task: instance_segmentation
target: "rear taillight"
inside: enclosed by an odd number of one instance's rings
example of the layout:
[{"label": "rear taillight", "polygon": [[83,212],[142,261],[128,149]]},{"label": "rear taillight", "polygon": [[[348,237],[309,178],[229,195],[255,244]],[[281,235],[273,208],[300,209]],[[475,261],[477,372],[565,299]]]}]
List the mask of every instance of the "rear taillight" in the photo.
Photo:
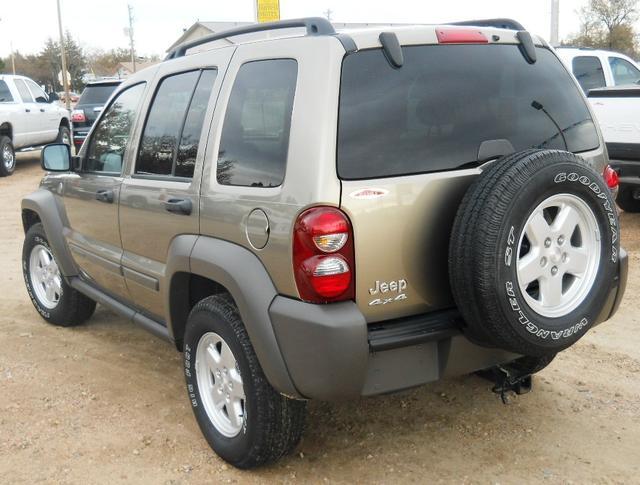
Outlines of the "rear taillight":
[{"label": "rear taillight", "polygon": [[345,214],[337,208],[323,206],[309,209],[300,214],[294,226],[293,251],[293,262],[296,285],[301,299],[315,303],[326,303],[354,299],[354,274],[355,264],[352,227]]},{"label": "rear taillight", "polygon": [[609,165],[604,168],[603,177],[608,187],[612,190],[617,189],[619,184],[619,176],[617,172]]},{"label": "rear taillight", "polygon": [[439,44],[483,44],[488,43],[488,38],[481,32],[475,29],[447,28],[437,28],[436,33]]},{"label": "rear taillight", "polygon": [[72,122],[84,122],[86,121],[86,117],[84,111],[82,110],[83,109],[73,110],[71,118]]}]

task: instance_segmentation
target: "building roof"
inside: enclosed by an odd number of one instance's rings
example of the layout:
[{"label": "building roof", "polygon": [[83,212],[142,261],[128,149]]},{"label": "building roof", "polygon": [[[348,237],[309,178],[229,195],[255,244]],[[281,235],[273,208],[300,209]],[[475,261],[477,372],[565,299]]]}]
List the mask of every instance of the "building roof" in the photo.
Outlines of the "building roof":
[{"label": "building roof", "polygon": [[[119,62],[116,67],[115,73],[116,75],[122,70],[132,73],[134,72],[133,63],[130,61],[123,62]],[[136,71],[139,71],[143,69],[151,66],[158,63],[160,61],[136,61]]]}]

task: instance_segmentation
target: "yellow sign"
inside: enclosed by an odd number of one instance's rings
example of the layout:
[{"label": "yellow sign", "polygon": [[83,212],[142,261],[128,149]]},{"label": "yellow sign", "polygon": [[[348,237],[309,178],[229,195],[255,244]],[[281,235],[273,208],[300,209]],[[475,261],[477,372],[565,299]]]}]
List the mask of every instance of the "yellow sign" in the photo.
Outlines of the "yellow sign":
[{"label": "yellow sign", "polygon": [[268,22],[280,20],[280,13],[279,0],[256,0],[257,21],[261,23],[264,22]]}]

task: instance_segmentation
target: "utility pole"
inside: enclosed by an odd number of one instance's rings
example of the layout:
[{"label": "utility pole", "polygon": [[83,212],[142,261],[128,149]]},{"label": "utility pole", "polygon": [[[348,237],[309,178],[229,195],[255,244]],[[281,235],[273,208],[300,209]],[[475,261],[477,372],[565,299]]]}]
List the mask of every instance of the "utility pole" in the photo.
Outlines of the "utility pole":
[{"label": "utility pole", "polygon": [[12,43],[10,40],[10,45],[12,69],[13,75],[17,74],[16,73],[15,65],[15,61]]},{"label": "utility pole", "polygon": [[325,15],[325,16],[330,23],[331,20],[331,16],[333,12],[329,7],[327,10],[323,12]]},{"label": "utility pole", "polygon": [[133,17],[133,7],[128,3],[128,9],[129,29],[128,29],[130,44],[130,48],[131,60],[134,74],[136,71],[136,62],[135,53],[134,40]]},{"label": "utility pole", "polygon": [[[13,50],[12,41],[10,41],[10,54],[12,66],[13,75],[15,75],[16,74],[15,69],[15,62]],[[3,18],[0,18],[0,22],[2,19]]]},{"label": "utility pole", "polygon": [[59,29],[60,42],[63,86],[65,94],[65,101],[66,109],[70,111],[70,102],[69,85],[67,75],[66,53],[63,33],[60,0],[57,0],[58,25]]},{"label": "utility pole", "polygon": [[551,0],[551,20],[550,39],[550,43],[553,47],[557,47],[559,44],[559,4],[560,0]]}]

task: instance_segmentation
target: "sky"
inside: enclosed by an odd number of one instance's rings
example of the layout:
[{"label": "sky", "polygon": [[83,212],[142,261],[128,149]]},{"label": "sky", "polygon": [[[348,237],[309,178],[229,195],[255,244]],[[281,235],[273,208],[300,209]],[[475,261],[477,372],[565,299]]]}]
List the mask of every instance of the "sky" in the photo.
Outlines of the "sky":
[{"label": "sky", "polygon": [[[109,49],[117,47],[128,47],[128,38],[125,32],[128,22],[127,3],[133,7],[136,48],[138,55],[161,54],[181,35],[182,31],[197,21],[254,21],[254,0],[182,0],[178,1],[156,0],[61,0],[63,25],[85,49]],[[550,28],[550,0],[285,0],[280,0],[281,18],[292,18],[308,16],[324,16],[327,9],[331,9],[331,19],[337,22],[361,22],[440,23],[448,21],[498,17],[508,17],[518,20],[530,31],[548,39]],[[0,12],[0,57],[6,57],[10,52],[10,46],[24,54],[39,52],[47,37],[58,38],[56,0],[3,0]],[[579,29],[578,11],[588,0],[560,0],[560,39],[564,38]]]}]

